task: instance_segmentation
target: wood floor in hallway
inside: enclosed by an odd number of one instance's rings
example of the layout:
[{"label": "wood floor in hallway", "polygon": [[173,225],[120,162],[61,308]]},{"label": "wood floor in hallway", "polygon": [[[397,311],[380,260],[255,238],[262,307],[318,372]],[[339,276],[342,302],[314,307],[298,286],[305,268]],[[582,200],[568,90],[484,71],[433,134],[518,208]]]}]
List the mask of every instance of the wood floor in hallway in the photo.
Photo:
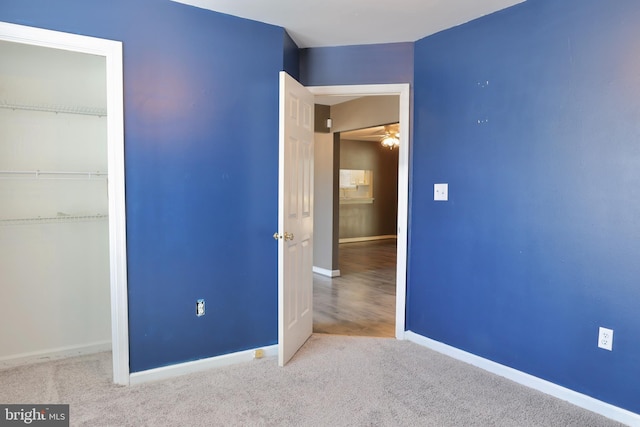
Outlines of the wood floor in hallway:
[{"label": "wood floor in hallway", "polygon": [[339,268],[341,272],[341,277],[330,278],[314,273],[314,332],[321,333],[360,336],[395,337],[396,251],[396,239],[388,239],[375,241],[339,244]]}]

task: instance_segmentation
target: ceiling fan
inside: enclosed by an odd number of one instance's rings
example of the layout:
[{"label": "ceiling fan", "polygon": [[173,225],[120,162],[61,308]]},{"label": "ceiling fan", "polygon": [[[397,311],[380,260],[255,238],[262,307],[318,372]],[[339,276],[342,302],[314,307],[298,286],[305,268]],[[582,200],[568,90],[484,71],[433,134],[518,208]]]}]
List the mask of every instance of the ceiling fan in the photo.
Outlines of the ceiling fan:
[{"label": "ceiling fan", "polygon": [[394,124],[383,125],[352,131],[345,132],[340,135],[345,139],[361,140],[370,141],[379,141],[386,147],[392,149],[398,146],[399,142],[399,123],[392,123]]},{"label": "ceiling fan", "polygon": [[384,125],[384,134],[380,135],[380,141],[383,146],[391,150],[399,146],[399,123],[388,125]]}]

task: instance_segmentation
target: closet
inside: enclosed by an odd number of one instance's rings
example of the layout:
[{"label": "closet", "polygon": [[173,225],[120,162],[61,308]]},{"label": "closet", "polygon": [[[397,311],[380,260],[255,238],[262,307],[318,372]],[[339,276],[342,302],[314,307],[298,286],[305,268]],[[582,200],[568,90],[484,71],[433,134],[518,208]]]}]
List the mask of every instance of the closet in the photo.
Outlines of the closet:
[{"label": "closet", "polygon": [[105,57],[4,41],[0,42],[0,184],[0,368],[19,360],[45,358],[110,349],[111,334],[107,178],[106,66]]}]

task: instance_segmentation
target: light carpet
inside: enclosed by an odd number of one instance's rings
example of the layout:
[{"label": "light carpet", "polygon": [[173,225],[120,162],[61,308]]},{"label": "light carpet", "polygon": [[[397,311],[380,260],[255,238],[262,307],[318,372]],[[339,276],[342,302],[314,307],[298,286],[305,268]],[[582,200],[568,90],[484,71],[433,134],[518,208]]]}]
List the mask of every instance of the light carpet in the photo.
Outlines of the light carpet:
[{"label": "light carpet", "polygon": [[102,353],[43,363],[0,371],[0,403],[69,403],[71,426],[518,426],[620,426],[616,422],[410,342],[392,339],[338,336],[314,334],[285,368],[279,368],[274,357],[150,383],[127,387],[113,385],[111,378],[111,353]]}]

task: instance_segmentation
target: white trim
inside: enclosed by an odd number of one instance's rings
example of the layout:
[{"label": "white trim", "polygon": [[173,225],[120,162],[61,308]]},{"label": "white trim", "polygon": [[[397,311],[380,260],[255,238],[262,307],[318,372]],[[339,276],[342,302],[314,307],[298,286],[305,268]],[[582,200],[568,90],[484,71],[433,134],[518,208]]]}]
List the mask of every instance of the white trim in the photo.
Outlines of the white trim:
[{"label": "white trim", "polygon": [[523,385],[542,392],[616,421],[629,425],[640,426],[640,415],[604,402],[583,394],[498,363],[423,336],[408,330],[405,334],[405,339],[438,352],[498,375]]},{"label": "white trim", "polygon": [[126,239],[125,184],[124,152],[122,42],[108,40],[0,22],[0,40],[9,41],[102,56],[106,58],[107,116],[109,222],[109,241],[113,366],[113,379],[115,383],[125,385],[129,383],[128,309],[127,294]]},{"label": "white trim", "polygon": [[396,317],[395,326],[397,339],[404,339],[405,327],[406,289],[408,226],[409,159],[410,153],[409,131],[410,127],[410,86],[407,82],[402,84],[358,85],[324,86],[310,86],[306,88],[316,96],[330,95],[335,96],[364,96],[387,95],[399,95],[399,110],[400,136],[398,174],[398,210],[397,234],[396,303]]},{"label": "white trim", "polygon": [[278,345],[271,345],[250,350],[246,350],[214,357],[162,367],[134,373],[130,374],[130,384],[135,385],[147,382],[161,380],[183,375],[236,364],[249,362],[255,359],[255,351],[260,349],[264,351],[264,357],[278,356]]},{"label": "white trim", "polygon": [[[285,201],[284,193],[285,189],[285,175],[284,171],[285,159],[285,145],[284,147],[286,111],[285,100],[285,84],[287,75],[284,71],[280,71],[279,76],[279,120],[278,125],[279,129],[278,182],[278,224],[277,233],[283,235],[285,231],[285,214],[283,209]],[[285,278],[284,265],[284,257],[285,253],[284,244],[284,239],[277,239],[278,255],[277,267],[278,287],[278,315],[277,319],[278,325],[278,343],[282,344],[283,340],[284,328],[281,320],[284,319],[284,282]],[[279,354],[279,360],[283,358]],[[279,362],[280,365],[284,364]]]},{"label": "white trim", "polygon": [[340,270],[332,270],[321,268],[322,267],[313,266],[313,273],[315,273],[328,277],[339,277],[340,275]]},{"label": "white trim", "polygon": [[109,351],[112,349],[111,342],[107,340],[88,344],[60,347],[58,348],[7,356],[0,358],[0,369],[6,369],[43,362],[61,359],[70,357]]},{"label": "white trim", "polygon": [[349,238],[343,238],[339,239],[339,243],[352,243],[372,241],[381,240],[393,239],[397,239],[397,235],[382,235],[378,236],[359,237]]}]

